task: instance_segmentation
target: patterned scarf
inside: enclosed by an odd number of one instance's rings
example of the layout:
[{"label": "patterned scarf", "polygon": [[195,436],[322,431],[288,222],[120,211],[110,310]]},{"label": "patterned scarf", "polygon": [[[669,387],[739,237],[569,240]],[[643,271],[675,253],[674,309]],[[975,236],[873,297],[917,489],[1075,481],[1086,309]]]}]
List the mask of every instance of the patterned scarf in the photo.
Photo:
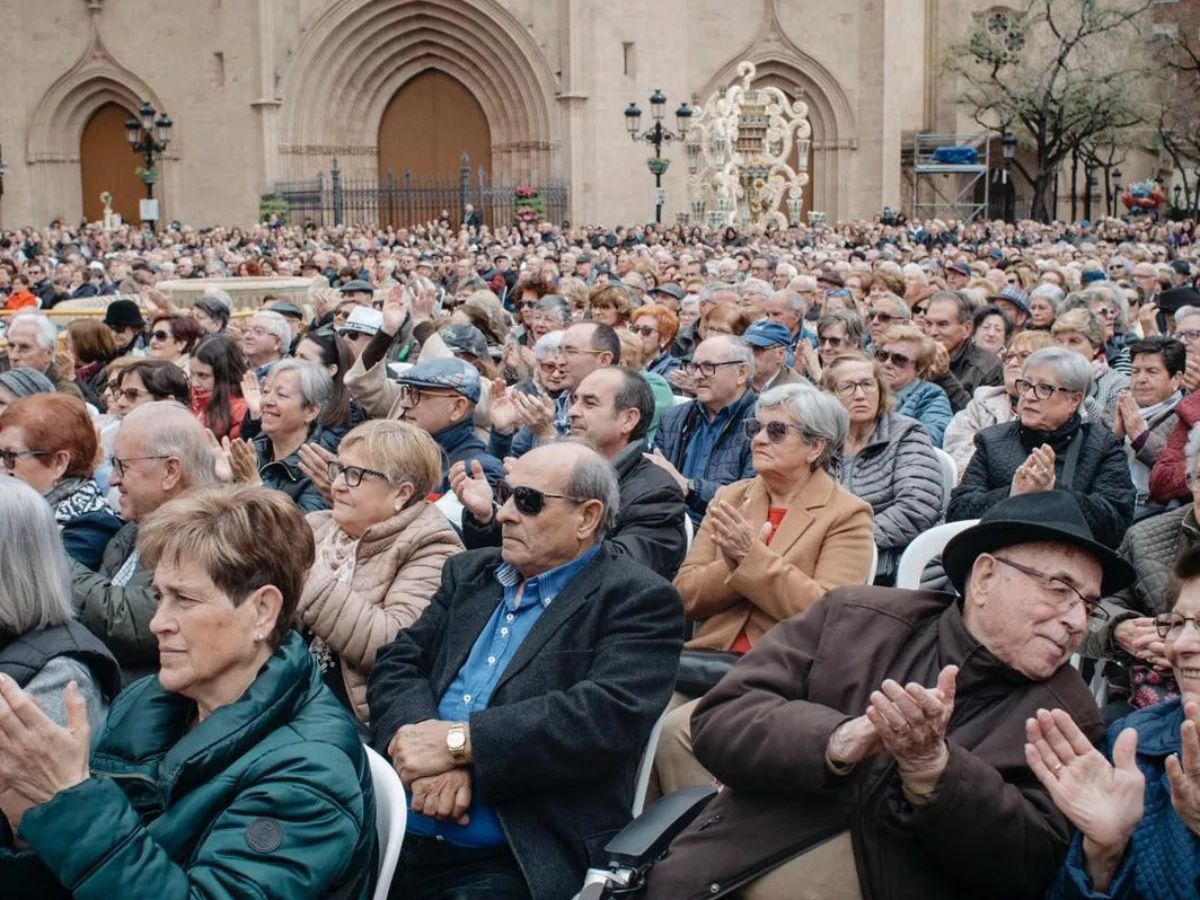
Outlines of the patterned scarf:
[{"label": "patterned scarf", "polygon": [[64,478],[46,494],[46,500],[54,510],[56,523],[61,526],[74,519],[87,513],[104,511],[111,512],[110,508],[92,478]]}]

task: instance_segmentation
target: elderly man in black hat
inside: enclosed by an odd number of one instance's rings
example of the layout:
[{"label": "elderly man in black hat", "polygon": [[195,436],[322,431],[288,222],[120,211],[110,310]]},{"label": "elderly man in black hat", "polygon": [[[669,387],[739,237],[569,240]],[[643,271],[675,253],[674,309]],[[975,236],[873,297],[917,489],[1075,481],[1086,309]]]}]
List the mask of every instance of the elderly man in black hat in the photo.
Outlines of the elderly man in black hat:
[{"label": "elderly man in black hat", "polygon": [[146,323],[137,302],[129,299],[117,299],[108,304],[103,322],[113,333],[118,349],[118,356],[127,355],[135,351],[142,336]]},{"label": "elderly man in black hat", "polygon": [[805,614],[780,622],[701,702],[691,720],[695,756],[724,786],[651,873],[647,896],[653,900],[732,896],[755,900],[800,897],[1043,898],[1067,849],[1072,830],[1024,759],[1025,722],[1039,710],[1064,709],[1093,742],[1104,732],[1099,711],[1069,658],[1082,644],[1089,616],[1104,614],[1098,599],[1133,581],[1132,567],[1094,538],[1073,496],[1052,490],[1004,499],[946,545],[944,568],[962,596],[864,586],[835,589]]}]

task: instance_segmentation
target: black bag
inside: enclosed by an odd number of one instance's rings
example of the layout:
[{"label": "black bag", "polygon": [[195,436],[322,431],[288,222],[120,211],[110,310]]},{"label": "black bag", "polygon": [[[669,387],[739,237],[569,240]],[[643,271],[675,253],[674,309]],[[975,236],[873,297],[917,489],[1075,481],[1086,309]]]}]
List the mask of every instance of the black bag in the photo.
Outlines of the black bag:
[{"label": "black bag", "polygon": [[676,690],[690,697],[697,698],[708,692],[734,665],[741,658],[741,654],[725,651],[693,649],[684,649],[681,654],[676,686]]}]

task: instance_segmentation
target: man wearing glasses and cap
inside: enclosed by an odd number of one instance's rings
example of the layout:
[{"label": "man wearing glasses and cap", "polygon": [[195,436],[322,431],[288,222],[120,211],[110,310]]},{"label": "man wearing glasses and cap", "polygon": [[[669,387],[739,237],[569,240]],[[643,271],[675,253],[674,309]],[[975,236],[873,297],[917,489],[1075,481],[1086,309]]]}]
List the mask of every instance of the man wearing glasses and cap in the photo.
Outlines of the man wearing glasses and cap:
[{"label": "man wearing glasses and cap", "polygon": [[393,889],[408,900],[472,896],[500,900],[554,900],[575,895],[589,865],[600,864],[604,842],[628,821],[636,768],[649,734],[673,690],[683,632],[682,602],[674,588],[658,574],[615,556],[604,541],[618,519],[618,485],[611,464],[585,445],[572,442],[537,447],[513,463],[498,513],[503,546],[463,552],[445,563],[440,587],[422,617],[378,653],[368,687],[374,748],[389,757],[407,788],[412,808]]},{"label": "man wearing glasses and cap", "polygon": [[960,595],[870,587],[839,587],[805,613],[777,624],[702,701],[691,719],[695,756],[724,787],[678,839],[650,874],[647,899],[737,896],[757,900],[805,896],[836,897],[1008,898],[1044,896],[1068,848],[1072,829],[1025,761],[1026,722],[1042,710],[1062,709],[1092,742],[1103,734],[1102,718],[1086,685],[1068,661],[1082,644],[1090,617],[1105,615],[1099,600],[1133,581],[1132,567],[1095,539],[1075,499],[1065,491],[1020,494],[997,503],[973,526],[949,541],[942,556],[947,573]]}]

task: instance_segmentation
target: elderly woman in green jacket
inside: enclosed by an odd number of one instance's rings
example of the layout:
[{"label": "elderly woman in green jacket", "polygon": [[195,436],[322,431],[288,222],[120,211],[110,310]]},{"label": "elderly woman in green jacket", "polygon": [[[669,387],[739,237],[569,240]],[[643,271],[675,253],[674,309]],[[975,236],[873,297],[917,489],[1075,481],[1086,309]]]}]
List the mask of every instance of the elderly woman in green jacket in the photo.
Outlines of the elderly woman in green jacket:
[{"label": "elderly woman in green jacket", "polygon": [[157,610],[150,624],[159,646],[160,673],[136,682],[118,696],[93,749],[81,693],[72,683],[66,690],[67,726],[57,727],[9,678],[0,681],[0,809],[27,850],[0,854],[0,892],[7,899],[32,895],[44,900],[67,893],[78,900],[271,897],[276,898],[369,898],[375,869],[375,812],[369,766],[354,723],[324,683],[304,641],[289,628],[314,550],[311,530],[290,498],[260,487],[228,486],[200,489],[163,506],[142,525],[138,548],[142,563],[153,570]]}]

